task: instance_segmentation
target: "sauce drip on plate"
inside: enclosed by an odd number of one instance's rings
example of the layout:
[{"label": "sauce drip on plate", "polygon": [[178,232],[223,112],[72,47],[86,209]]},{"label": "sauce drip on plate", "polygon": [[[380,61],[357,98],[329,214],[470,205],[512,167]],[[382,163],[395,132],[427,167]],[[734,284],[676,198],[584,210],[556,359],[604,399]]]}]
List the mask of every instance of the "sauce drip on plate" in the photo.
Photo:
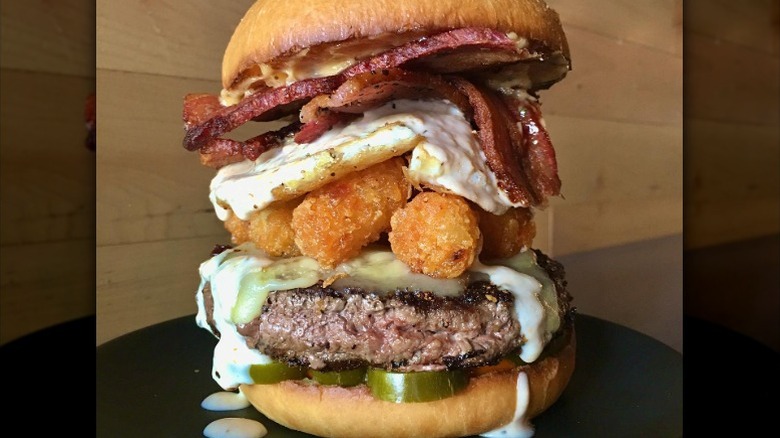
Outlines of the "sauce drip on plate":
[{"label": "sauce drip on plate", "polygon": [[254,420],[242,418],[223,418],[214,421],[207,425],[203,432],[204,436],[208,438],[261,438],[267,434],[267,429],[260,423]]}]

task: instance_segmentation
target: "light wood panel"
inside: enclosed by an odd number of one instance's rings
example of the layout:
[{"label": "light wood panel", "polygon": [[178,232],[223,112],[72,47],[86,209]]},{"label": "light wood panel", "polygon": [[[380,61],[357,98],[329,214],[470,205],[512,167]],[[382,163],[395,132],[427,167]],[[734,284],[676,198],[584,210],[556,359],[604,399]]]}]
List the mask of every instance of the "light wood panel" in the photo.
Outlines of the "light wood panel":
[{"label": "light wood panel", "polygon": [[60,0],[55,2],[44,0],[27,0],[23,1],[4,1],[0,10],[2,21],[2,38],[0,38],[0,64],[3,68],[36,72],[58,73],[86,77],[94,77],[95,43],[94,29],[95,15],[95,3],[84,0]]},{"label": "light wood panel", "polygon": [[97,287],[99,292],[97,307],[98,344],[120,335],[155,323],[196,312],[195,296],[200,280],[198,269],[200,263],[206,260],[215,244],[225,242],[215,237],[200,237],[195,238],[98,247],[97,256]]},{"label": "light wood panel", "polygon": [[558,12],[568,33],[572,29],[582,29],[620,41],[643,45],[676,55],[682,55],[682,0],[663,0],[647,1],[625,0],[548,0],[547,3]]},{"label": "light wood panel", "polygon": [[155,74],[179,77],[220,80],[222,55],[235,27],[254,0],[237,0],[216,3],[209,0],[192,0],[188,1],[164,0],[151,2],[134,0],[130,1],[99,1],[97,10],[98,68]]},{"label": "light wood panel", "polygon": [[624,43],[587,31],[576,29],[566,29],[572,53],[572,70],[563,81],[540,93],[545,116],[562,115],[594,119],[680,125],[682,121],[682,58],[678,55],[672,55],[642,46]]}]

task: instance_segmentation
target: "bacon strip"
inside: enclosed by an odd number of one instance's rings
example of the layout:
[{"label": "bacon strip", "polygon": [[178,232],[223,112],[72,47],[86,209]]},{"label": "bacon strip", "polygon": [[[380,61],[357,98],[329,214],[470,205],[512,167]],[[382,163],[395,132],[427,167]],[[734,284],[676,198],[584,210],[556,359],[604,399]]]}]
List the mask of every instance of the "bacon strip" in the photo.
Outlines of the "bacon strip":
[{"label": "bacon strip", "polygon": [[427,73],[412,72],[398,69],[387,69],[379,71],[373,71],[360,74],[350,78],[329,95],[316,97],[301,108],[300,121],[306,123],[333,112],[341,112],[359,114],[393,100],[407,98],[421,99],[426,98],[434,98],[447,99],[460,108],[469,119],[471,115],[471,106],[467,97],[454,86],[439,76]]},{"label": "bacon strip", "polygon": [[355,64],[343,72],[344,76],[351,77],[361,73],[393,68],[403,66],[412,61],[417,61],[420,65],[426,60],[430,61],[439,56],[450,54],[461,61],[454,65],[444,66],[436,64],[445,68],[434,70],[440,72],[451,72],[467,70],[480,66],[491,65],[495,63],[483,58],[477,59],[477,63],[472,65],[469,61],[470,55],[477,52],[487,53],[484,49],[488,49],[503,63],[527,58],[531,55],[526,50],[518,50],[516,44],[506,34],[491,29],[479,28],[459,28],[416,40]]},{"label": "bacon strip", "polygon": [[547,197],[560,195],[561,182],[558,175],[556,155],[548,133],[542,122],[540,109],[537,103],[520,101],[512,96],[503,96],[507,109],[506,113],[512,118],[511,126],[517,127],[518,123],[522,128],[522,153],[519,159],[523,166],[525,172],[533,186],[536,198],[539,204],[546,204]]},{"label": "bacon strip", "polygon": [[[204,122],[195,125],[186,130],[183,142],[185,148],[192,151],[201,149],[209,144],[213,139],[233,130],[250,120],[258,118],[281,105],[289,105],[299,101],[308,100],[318,95],[331,92],[343,81],[335,77],[331,77],[308,79],[297,82],[287,87],[272,89],[249,96],[236,105],[221,108]],[[200,111],[190,110],[195,114],[200,114]]]},{"label": "bacon strip", "polygon": [[200,160],[203,165],[214,168],[219,168],[232,163],[241,161],[245,158],[251,160],[255,160],[263,153],[271,149],[280,145],[287,136],[299,130],[301,126],[297,121],[276,131],[270,131],[259,135],[244,142],[228,139],[214,139],[205,147],[200,150]]},{"label": "bacon strip", "polygon": [[508,119],[507,108],[495,91],[479,88],[467,80],[454,76],[451,81],[467,96],[473,108],[474,114],[474,123],[478,126],[477,134],[486,157],[486,162],[496,176],[499,187],[506,192],[510,201],[528,206],[536,204],[536,200],[532,191],[526,175],[518,159],[518,155],[515,145],[518,139],[513,136]]}]

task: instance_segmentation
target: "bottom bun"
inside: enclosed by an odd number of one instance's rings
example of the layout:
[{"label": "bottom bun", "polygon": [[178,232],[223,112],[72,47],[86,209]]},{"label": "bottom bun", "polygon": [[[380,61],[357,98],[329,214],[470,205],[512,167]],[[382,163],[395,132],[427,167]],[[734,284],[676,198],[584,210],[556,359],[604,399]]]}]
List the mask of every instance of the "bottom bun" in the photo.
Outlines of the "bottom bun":
[{"label": "bottom bun", "polygon": [[394,403],[375,399],[364,384],[349,388],[320,385],[308,380],[288,381],[270,385],[242,385],[240,389],[253,406],[270,419],[289,428],[324,437],[428,437],[459,437],[484,433],[508,424],[515,416],[518,374],[523,371],[528,377],[529,401],[525,419],[531,419],[549,408],[559,397],[568,383],[574,370],[576,341],[572,324],[563,335],[562,346],[535,363],[516,368],[482,374],[471,378],[467,387],[456,395],[438,401],[419,403]]}]

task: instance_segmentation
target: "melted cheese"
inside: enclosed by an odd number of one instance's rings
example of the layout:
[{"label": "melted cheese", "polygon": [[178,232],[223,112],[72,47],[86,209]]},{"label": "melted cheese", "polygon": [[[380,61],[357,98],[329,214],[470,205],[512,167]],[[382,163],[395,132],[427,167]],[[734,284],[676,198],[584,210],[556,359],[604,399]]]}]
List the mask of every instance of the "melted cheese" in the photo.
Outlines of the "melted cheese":
[{"label": "melted cheese", "polygon": [[559,326],[557,296],[550,280],[541,268],[536,265],[533,251],[524,251],[500,264],[488,265],[476,262],[462,278],[442,280],[412,272],[387,249],[376,247],[363,251],[361,255],[330,270],[320,268],[315,260],[307,257],[284,259],[272,258],[251,244],[244,244],[215,256],[200,266],[201,284],[196,296],[198,307],[197,322],[200,327],[212,331],[207,322],[203,291],[206,284],[210,285],[214,302],[213,319],[221,336],[215,348],[212,375],[216,382],[225,389],[232,389],[243,383],[253,383],[248,370],[252,364],[270,363],[269,357],[247,347],[245,340],[237,331],[236,324],[246,323],[257,317],[270,290],[285,290],[312,286],[318,282],[336,278],[335,287],[356,286],[378,293],[393,291],[400,287],[434,291],[439,294],[452,296],[462,293],[469,278],[484,278],[514,295],[516,319],[520,322],[522,336],[526,339],[520,357],[527,362],[534,362]]},{"label": "melted cheese", "polygon": [[500,215],[510,207],[526,206],[511,202],[505,192],[498,187],[495,175],[489,168],[479,142],[468,121],[456,106],[446,101],[396,100],[366,112],[363,117],[341,128],[334,128],[310,144],[298,144],[288,138],[282,146],[266,152],[254,161],[247,160],[222,167],[210,183],[210,198],[220,220],[227,220],[231,210],[240,218],[245,220],[274,201],[288,199],[304,194],[345,174],[412,151],[407,176],[415,185],[425,185],[440,191],[456,194],[472,201],[487,211]]}]

